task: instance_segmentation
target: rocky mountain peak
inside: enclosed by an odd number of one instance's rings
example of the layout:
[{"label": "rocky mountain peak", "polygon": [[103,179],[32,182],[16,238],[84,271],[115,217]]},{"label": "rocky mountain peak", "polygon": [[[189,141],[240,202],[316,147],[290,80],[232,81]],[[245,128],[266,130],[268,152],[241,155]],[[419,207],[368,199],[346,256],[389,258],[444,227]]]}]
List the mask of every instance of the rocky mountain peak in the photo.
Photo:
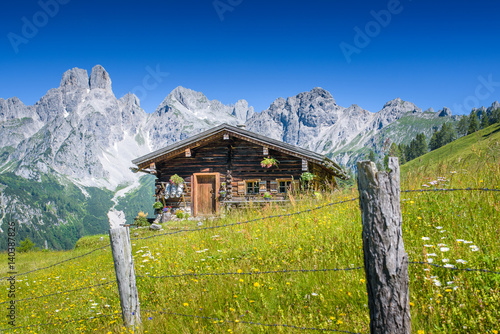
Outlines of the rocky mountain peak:
[{"label": "rocky mountain peak", "polygon": [[75,87],[76,88],[89,89],[89,79],[88,74],[86,70],[74,67],[74,68],[66,71],[63,75],[60,83],[60,87],[63,88]]},{"label": "rocky mountain peak", "polygon": [[492,112],[492,111],[500,108],[500,103],[498,101],[494,101],[490,107],[488,108],[488,112]]},{"label": "rocky mountain peak", "polygon": [[438,111],[438,117],[440,117],[451,116],[452,114],[452,113],[450,109],[446,107],[442,107],[444,108]]},{"label": "rocky mountain peak", "polygon": [[335,105],[335,101],[331,93],[320,87],[316,87],[311,90],[312,91],[300,93],[297,95],[288,99],[288,100],[293,99],[309,102],[316,100],[327,100]]},{"label": "rocky mountain peak", "polygon": [[131,106],[135,106],[140,107],[140,101],[138,97],[134,94],[132,93],[128,93],[121,98],[118,100],[124,105]]},{"label": "rocky mountain peak", "polygon": [[91,90],[96,88],[103,89],[109,92],[111,92],[112,91],[111,86],[111,80],[109,75],[104,68],[100,65],[95,65],[92,69],[89,82]]},{"label": "rocky mountain peak", "polygon": [[402,100],[402,99],[398,97],[395,99],[391,100],[386,103],[381,111],[388,110],[401,112],[403,113],[411,111],[416,112],[422,112],[421,108],[418,108],[414,103]]}]

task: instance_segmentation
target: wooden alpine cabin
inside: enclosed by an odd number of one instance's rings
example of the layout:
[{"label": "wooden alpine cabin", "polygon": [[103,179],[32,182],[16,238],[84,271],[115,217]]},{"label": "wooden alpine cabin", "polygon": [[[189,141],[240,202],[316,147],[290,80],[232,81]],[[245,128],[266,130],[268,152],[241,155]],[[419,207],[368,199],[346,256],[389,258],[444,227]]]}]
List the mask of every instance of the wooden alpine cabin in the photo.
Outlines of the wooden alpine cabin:
[{"label": "wooden alpine cabin", "polygon": [[[179,208],[195,216],[217,214],[222,207],[249,201],[262,202],[266,200],[277,201],[286,199],[287,192],[291,189],[298,189],[300,177],[305,172],[313,173],[315,184],[336,184],[335,178],[348,179],[347,175],[341,167],[323,155],[248,131],[240,127],[223,124],[138,158],[131,162],[138,167],[131,170],[139,171],[156,175],[156,194],[157,200],[174,209]],[[182,186],[175,188],[169,180],[175,173],[184,181]]]}]

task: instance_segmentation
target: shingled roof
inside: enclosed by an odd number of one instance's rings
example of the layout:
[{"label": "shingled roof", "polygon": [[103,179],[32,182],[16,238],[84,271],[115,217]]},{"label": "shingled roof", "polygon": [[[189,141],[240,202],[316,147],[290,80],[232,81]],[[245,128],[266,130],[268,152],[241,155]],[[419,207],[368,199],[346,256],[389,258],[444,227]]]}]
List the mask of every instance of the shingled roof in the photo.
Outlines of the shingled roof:
[{"label": "shingled roof", "polygon": [[188,138],[152,152],[136,159],[132,160],[132,163],[139,167],[133,171],[142,170],[147,167],[152,163],[164,158],[166,156],[172,156],[183,153],[186,149],[198,146],[202,142],[209,140],[213,137],[227,133],[239,138],[297,157],[320,165],[332,171],[335,176],[345,180],[349,178],[345,171],[336,163],[325,156],[312,151],[308,150],[277,140],[269,138],[247,130],[224,123],[218,126]]}]

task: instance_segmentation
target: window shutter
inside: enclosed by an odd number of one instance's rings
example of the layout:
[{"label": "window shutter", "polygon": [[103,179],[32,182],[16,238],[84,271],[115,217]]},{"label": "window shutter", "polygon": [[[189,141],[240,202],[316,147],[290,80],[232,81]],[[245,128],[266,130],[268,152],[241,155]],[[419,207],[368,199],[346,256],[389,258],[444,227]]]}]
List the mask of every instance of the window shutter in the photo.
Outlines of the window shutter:
[{"label": "window shutter", "polygon": [[259,180],[259,193],[265,193],[267,190],[267,181],[263,181]]},{"label": "window shutter", "polygon": [[308,161],[306,159],[302,159],[302,171],[308,171]]},{"label": "window shutter", "polygon": [[237,191],[239,195],[244,195],[245,193],[245,181],[239,181],[238,184],[238,191]]},{"label": "window shutter", "polygon": [[278,191],[278,181],[276,180],[272,180],[274,181],[270,181],[270,189],[271,193],[277,193]]}]

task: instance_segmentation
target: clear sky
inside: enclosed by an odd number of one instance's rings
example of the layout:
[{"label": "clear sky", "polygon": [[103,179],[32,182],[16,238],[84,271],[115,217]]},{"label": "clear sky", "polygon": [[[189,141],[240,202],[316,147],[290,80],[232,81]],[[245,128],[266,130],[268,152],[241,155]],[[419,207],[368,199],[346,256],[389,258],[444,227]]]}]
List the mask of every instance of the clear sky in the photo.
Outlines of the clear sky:
[{"label": "clear sky", "polygon": [[116,1],[64,0],[22,0],[3,2],[0,14],[0,98],[17,96],[26,104],[33,104],[50,89],[58,86],[63,72],[75,66],[89,70],[99,63],[111,74],[115,96],[120,97],[130,91],[137,93],[145,110],[152,113],[170,91],[180,85],[203,93],[210,99],[217,99],[228,105],[244,98],[259,111],[266,109],[276,98],[291,96],[318,86],[330,91],[338,103],[345,107],[355,103],[372,112],[379,111],[386,102],[397,97],[413,102],[423,109],[448,107],[458,114],[469,113],[471,107],[489,106],[494,100],[500,100],[500,2],[490,0],[464,1],[397,0],[385,1],[337,0],[282,1],[278,0],[168,0]]}]

